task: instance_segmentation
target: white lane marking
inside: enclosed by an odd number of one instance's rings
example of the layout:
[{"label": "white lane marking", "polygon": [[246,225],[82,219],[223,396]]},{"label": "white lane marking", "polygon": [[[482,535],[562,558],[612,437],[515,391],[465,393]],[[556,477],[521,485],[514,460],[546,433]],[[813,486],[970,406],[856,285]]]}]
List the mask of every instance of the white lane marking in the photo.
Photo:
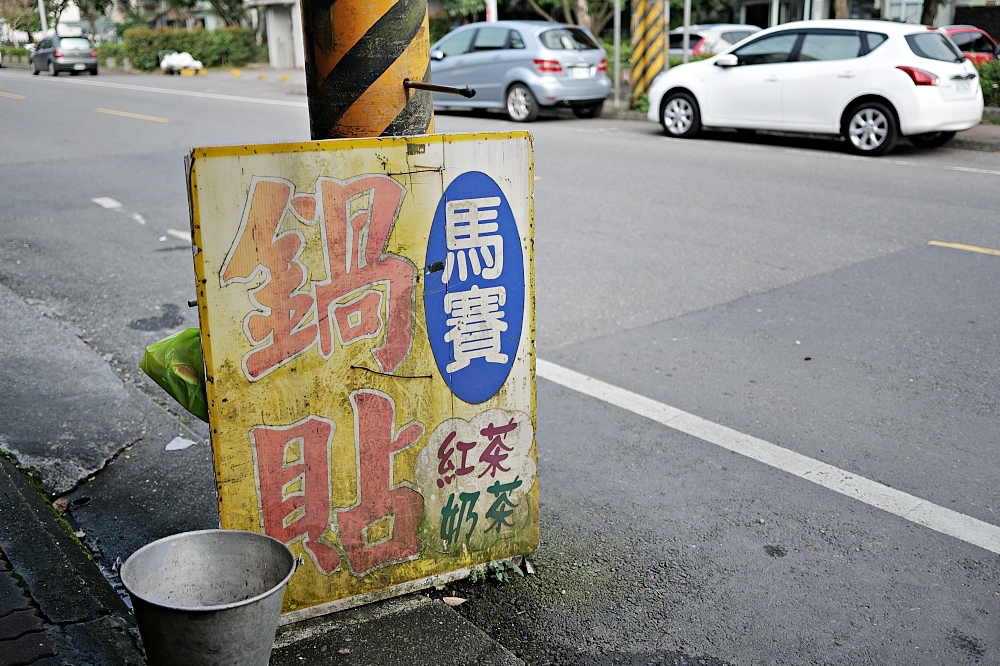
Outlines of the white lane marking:
[{"label": "white lane marking", "polygon": [[976,173],[1000,176],[1000,170],[993,170],[956,166],[946,166],[945,169],[963,172]]},{"label": "white lane marking", "polygon": [[143,216],[137,213],[133,213],[131,216],[132,219],[137,222],[141,225],[145,225],[146,221]]},{"label": "white lane marking", "polygon": [[173,229],[169,229],[165,232],[168,235],[186,242],[191,243],[192,239],[189,233]]},{"label": "white lane marking", "polygon": [[[181,90],[107,82],[77,80],[59,77],[54,79],[50,77],[43,78],[21,77],[31,81],[46,81],[54,83],[60,83],[101,87],[190,97],[249,103],[307,108],[307,103],[291,101],[237,96]],[[1,79],[6,75],[0,75]]]},{"label": "white lane marking", "polygon": [[565,387],[650,419],[668,427],[789,473],[917,524],[996,553],[1000,555],[1000,527],[979,520],[803,455],[632,392],[538,358],[536,375]]},{"label": "white lane marking", "polygon": [[124,204],[110,197],[99,197],[97,198],[92,198],[91,201],[96,204],[106,209],[115,210],[120,210]]}]

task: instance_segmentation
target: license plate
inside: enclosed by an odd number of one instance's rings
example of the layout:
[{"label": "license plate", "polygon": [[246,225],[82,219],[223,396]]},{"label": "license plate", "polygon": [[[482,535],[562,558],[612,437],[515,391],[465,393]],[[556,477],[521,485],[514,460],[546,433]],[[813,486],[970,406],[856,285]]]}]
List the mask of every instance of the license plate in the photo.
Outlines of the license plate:
[{"label": "license plate", "polygon": [[588,66],[577,66],[570,68],[572,78],[576,79],[580,79],[591,78],[591,68]]},{"label": "license plate", "polygon": [[74,70],[83,70],[85,69],[85,65],[83,64],[75,64],[74,66]]},{"label": "license plate", "polygon": [[956,92],[962,93],[971,91],[972,87],[972,80],[957,80],[956,83]]}]

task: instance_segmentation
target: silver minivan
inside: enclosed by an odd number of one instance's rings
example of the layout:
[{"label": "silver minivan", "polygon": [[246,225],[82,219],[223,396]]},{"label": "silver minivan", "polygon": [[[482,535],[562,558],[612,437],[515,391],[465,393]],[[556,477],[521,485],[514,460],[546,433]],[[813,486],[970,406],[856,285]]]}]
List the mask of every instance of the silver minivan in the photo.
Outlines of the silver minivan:
[{"label": "silver minivan", "polygon": [[468,86],[476,90],[475,98],[467,99],[445,93],[434,93],[435,108],[457,108],[504,109],[512,120],[519,122],[533,122],[543,108],[570,107],[578,117],[587,118],[599,116],[611,85],[607,72],[607,54],[590,32],[577,26],[541,21],[501,21],[461,26],[446,35],[431,47],[431,73],[434,84],[462,87]]}]

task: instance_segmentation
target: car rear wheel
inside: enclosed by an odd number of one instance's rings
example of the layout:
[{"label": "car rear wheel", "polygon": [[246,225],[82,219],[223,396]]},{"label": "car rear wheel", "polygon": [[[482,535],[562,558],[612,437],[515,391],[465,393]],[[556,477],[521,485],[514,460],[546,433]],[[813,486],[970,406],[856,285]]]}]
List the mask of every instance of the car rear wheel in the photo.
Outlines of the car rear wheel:
[{"label": "car rear wheel", "polygon": [[676,92],[669,95],[663,103],[660,114],[661,123],[667,135],[679,138],[689,138],[694,136],[701,130],[700,115],[697,103],[691,95],[685,92]]},{"label": "car rear wheel", "polygon": [[591,118],[598,117],[602,110],[604,102],[600,101],[598,102],[576,106],[572,108],[574,115],[579,118]]},{"label": "car rear wheel", "polygon": [[99,75],[98,74],[98,69],[96,66],[94,69],[90,70],[90,74],[93,76]]},{"label": "car rear wheel", "polygon": [[537,101],[528,87],[523,84],[518,83],[511,86],[507,92],[506,101],[506,108],[509,118],[516,122],[533,122],[538,116],[540,110]]},{"label": "car rear wheel", "polygon": [[898,131],[894,115],[886,105],[880,102],[872,101],[861,103],[854,107],[846,114],[842,133],[850,150],[858,154],[873,156],[883,155],[894,147],[898,137]]},{"label": "car rear wheel", "polygon": [[54,62],[50,61],[48,68],[48,74],[53,77],[57,77],[59,73],[55,66]]},{"label": "car rear wheel", "polygon": [[954,138],[957,132],[952,131],[948,132],[936,132],[917,135],[907,137],[915,147],[923,149],[933,149],[943,146]]}]

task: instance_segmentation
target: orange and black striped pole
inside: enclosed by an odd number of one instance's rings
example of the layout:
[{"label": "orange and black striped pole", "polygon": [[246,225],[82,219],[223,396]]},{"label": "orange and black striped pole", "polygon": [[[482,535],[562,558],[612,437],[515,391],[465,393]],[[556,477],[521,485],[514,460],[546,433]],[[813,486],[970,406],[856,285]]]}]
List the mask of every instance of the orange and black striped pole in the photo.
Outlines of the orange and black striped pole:
[{"label": "orange and black striped pole", "polygon": [[429,33],[426,0],[302,0],[302,11],[307,87],[311,132],[313,140],[412,135],[433,132],[432,92],[404,88],[403,80],[430,82]]}]

